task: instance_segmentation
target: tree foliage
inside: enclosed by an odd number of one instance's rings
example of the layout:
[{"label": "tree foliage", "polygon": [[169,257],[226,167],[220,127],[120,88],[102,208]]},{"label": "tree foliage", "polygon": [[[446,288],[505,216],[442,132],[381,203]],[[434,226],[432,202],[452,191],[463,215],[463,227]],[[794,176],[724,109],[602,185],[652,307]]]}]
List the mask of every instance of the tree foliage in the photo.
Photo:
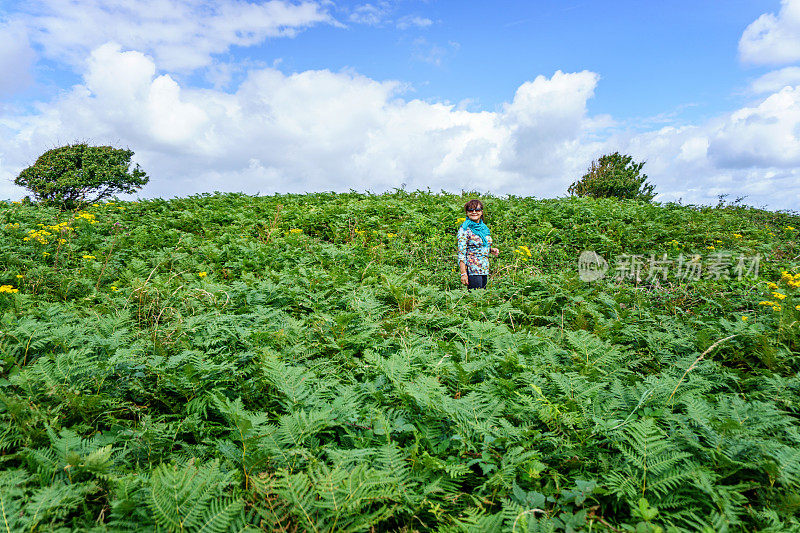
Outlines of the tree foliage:
[{"label": "tree foliage", "polygon": [[66,209],[71,209],[107,198],[119,192],[132,193],[144,186],[150,179],[137,165],[131,170],[131,159],[134,151],[106,146],[92,146],[82,143],[63,146],[49,150],[40,156],[35,164],[23,170],[15,180],[15,184],[26,188],[33,192],[36,200],[46,205],[57,206]]},{"label": "tree foliage", "polygon": [[654,186],[646,182],[648,176],[640,173],[645,162],[635,163],[630,155],[621,155],[618,151],[612,154],[604,155],[597,160],[592,162],[586,174],[579,180],[573,183],[568,190],[570,194],[578,196],[603,197],[614,197],[622,199],[638,199],[649,201],[655,196],[653,192]]}]

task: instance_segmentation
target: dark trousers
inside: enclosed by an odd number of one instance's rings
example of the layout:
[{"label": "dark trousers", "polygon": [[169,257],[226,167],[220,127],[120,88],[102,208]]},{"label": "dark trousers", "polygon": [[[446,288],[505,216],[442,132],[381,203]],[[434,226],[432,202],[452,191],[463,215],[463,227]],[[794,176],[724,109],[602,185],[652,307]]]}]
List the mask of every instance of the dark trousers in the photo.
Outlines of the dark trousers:
[{"label": "dark trousers", "polygon": [[468,275],[468,289],[482,289],[486,287],[488,279],[488,275]]}]

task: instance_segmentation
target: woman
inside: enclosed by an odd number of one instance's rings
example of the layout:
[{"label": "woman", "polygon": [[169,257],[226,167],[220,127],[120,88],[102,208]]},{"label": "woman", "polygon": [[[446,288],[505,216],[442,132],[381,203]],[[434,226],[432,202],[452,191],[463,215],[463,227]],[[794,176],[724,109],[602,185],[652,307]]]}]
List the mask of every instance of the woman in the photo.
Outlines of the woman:
[{"label": "woman", "polygon": [[475,198],[465,204],[466,219],[460,228],[457,235],[459,268],[461,273],[461,282],[470,289],[486,287],[489,271],[489,264],[488,257],[489,253],[495,256],[499,255],[499,249],[491,247],[492,239],[488,226],[483,222],[483,207],[481,202]]}]

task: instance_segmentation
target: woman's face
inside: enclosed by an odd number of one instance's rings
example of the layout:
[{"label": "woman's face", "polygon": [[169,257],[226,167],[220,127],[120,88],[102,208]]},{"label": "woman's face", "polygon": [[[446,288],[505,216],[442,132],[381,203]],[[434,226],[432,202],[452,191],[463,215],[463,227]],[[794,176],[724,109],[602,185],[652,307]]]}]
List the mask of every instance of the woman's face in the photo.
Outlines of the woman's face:
[{"label": "woman's face", "polygon": [[481,218],[482,214],[482,206],[477,207],[477,211],[473,211],[467,210],[467,217],[474,222],[478,222]]}]

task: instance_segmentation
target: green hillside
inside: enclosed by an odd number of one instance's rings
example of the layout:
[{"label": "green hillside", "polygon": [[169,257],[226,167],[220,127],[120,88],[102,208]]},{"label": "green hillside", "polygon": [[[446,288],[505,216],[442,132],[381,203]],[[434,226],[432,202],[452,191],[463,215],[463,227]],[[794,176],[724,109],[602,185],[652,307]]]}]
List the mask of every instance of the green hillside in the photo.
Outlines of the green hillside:
[{"label": "green hillside", "polygon": [[[500,251],[487,291],[465,291],[456,272],[455,233],[467,196],[398,191],[392,194],[320,194],[255,197],[232,194],[94,205],[81,212],[65,212],[15,203],[0,205],[0,531],[652,531],[800,531],[800,263],[799,216],[740,207],[705,208],[589,199],[482,198],[491,232]],[[578,255],[585,250],[597,251],[611,265],[603,280],[584,282],[578,276]]]}]

